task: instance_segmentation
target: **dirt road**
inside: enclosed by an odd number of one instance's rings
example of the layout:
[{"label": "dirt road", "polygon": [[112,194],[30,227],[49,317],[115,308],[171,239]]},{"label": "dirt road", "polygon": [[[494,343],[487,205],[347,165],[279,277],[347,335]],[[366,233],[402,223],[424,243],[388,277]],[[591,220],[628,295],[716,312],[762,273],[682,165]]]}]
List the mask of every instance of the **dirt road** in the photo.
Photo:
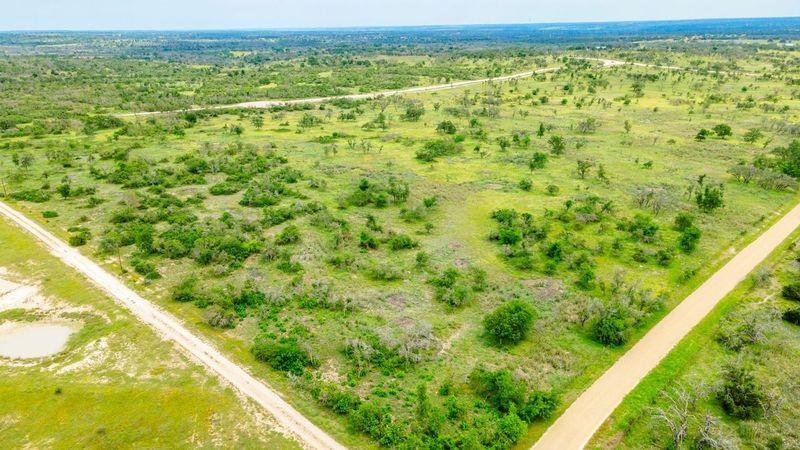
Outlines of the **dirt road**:
[{"label": "dirt road", "polygon": [[152,328],[162,337],[175,343],[190,356],[205,365],[230,385],[252,399],[272,415],[282,429],[291,434],[307,447],[317,449],[344,449],[333,438],[317,427],[287,403],[273,390],[240,367],[198,336],[194,335],[173,316],[165,312],[133,291],[117,278],[35,223],[3,202],[0,202],[0,213],[14,223],[40,240],[52,254],[80,272],[109,295],[122,306],[128,309],[140,320]]},{"label": "dirt road", "polygon": [[709,278],[657,324],[569,406],[532,448],[536,450],[570,450],[583,448],[593,435],[625,397],[671,350],[695,326],[739,283],[800,225],[800,205],[797,205],[777,222]]},{"label": "dirt road", "polygon": [[[369,93],[285,100],[274,100],[254,101],[223,105],[199,106],[173,111],[158,111],[116,114],[117,117],[134,117],[193,111],[231,109],[240,108],[264,109],[279,106],[310,104],[317,104],[339,99],[356,100],[362,100],[425,92],[439,91],[463,87],[490,82],[500,82],[526,78],[536,75],[558,71],[562,67],[550,67],[504,76],[461,81],[444,84],[414,87],[410,88]],[[686,70],[697,71],[697,69],[690,69],[682,67],[657,65],[601,58],[585,57],[575,57],[573,58],[601,62],[603,67],[611,67],[624,65],[671,70]],[[742,72],[741,75],[754,75],[756,74]]]},{"label": "dirt road", "polygon": [[178,112],[222,109],[243,108],[264,109],[277,106],[308,104],[317,104],[339,99],[354,100],[362,100],[425,92],[440,91],[489,82],[501,82],[530,77],[534,75],[558,71],[559,67],[545,68],[504,76],[454,82],[445,84],[421,86],[397,90],[392,90],[368,93],[286,100],[275,100],[255,101],[224,105],[200,106],[178,111],[159,111],[117,114],[116,117],[126,117],[147,116]]}]

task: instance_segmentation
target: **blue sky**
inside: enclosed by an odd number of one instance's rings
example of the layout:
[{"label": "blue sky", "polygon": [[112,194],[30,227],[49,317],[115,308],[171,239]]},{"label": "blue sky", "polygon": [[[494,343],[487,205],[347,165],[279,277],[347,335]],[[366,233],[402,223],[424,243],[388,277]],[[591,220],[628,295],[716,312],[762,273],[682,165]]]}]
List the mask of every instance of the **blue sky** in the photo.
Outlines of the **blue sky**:
[{"label": "blue sky", "polygon": [[0,30],[39,29],[222,29],[245,28],[297,28],[404,25],[594,21],[711,18],[800,16],[800,0],[431,0],[144,0],[0,0]]}]

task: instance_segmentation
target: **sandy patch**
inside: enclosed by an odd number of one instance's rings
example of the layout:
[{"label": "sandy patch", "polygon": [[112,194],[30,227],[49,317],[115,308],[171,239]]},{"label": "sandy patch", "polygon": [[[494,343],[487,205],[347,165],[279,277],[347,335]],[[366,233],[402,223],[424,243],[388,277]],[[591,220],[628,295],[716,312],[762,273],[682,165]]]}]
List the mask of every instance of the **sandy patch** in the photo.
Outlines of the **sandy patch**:
[{"label": "sandy patch", "polygon": [[8,321],[0,324],[0,356],[13,359],[31,359],[40,358],[57,354],[63,350],[70,335],[79,328],[76,324],[68,322],[20,322]]}]

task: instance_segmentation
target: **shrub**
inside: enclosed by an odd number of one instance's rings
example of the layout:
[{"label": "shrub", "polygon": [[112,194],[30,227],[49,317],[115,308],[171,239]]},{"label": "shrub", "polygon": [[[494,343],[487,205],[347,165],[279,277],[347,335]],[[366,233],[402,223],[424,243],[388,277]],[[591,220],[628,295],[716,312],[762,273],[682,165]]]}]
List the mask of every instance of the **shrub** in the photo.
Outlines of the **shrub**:
[{"label": "shrub", "polygon": [[693,252],[696,248],[701,236],[701,231],[697,227],[693,225],[689,225],[688,227],[684,228],[679,237],[678,243],[678,247],[685,253],[689,253]]},{"label": "shrub", "polygon": [[218,328],[232,328],[236,325],[237,319],[237,314],[233,310],[221,307],[218,305],[212,305],[203,313],[204,321],[210,326]]},{"label": "shrub", "polygon": [[80,229],[73,234],[69,237],[68,241],[70,245],[76,247],[85,245],[91,238],[91,234],[88,230],[84,229]]},{"label": "shrub", "polygon": [[294,225],[289,225],[275,237],[275,243],[278,245],[287,245],[294,244],[300,241],[300,232],[298,227]]},{"label": "shrub", "polygon": [[428,282],[434,286],[434,298],[439,301],[453,307],[457,307],[463,305],[468,301],[469,293],[469,289],[465,282],[461,273],[453,267],[445,270],[438,276],[431,278]]},{"label": "shrub", "polygon": [[197,297],[197,289],[198,278],[191,276],[186,278],[172,288],[171,296],[173,300],[180,302],[189,302],[194,301]]},{"label": "shrub", "polygon": [[603,308],[597,318],[592,322],[591,329],[592,337],[597,341],[608,346],[619,346],[625,344],[628,339],[628,311],[621,305],[612,305]]},{"label": "shrub", "polygon": [[208,191],[213,195],[218,196],[227,195],[231,195],[240,191],[243,187],[241,183],[230,181],[223,181],[212,186]]},{"label": "shrub", "polygon": [[782,297],[788,300],[796,301],[800,301],[800,282],[794,282],[796,283],[791,283],[783,286],[781,292]]},{"label": "shrub", "polygon": [[425,143],[423,148],[416,152],[416,158],[426,162],[432,162],[441,157],[454,155],[463,152],[463,147],[458,143],[451,139],[437,139]]},{"label": "shrub", "polygon": [[469,384],[475,393],[503,414],[513,409],[518,411],[523,405],[525,401],[525,387],[523,383],[514,380],[510,372],[505,369],[494,371],[488,371],[481,367],[477,367],[469,376]]},{"label": "shrub", "polygon": [[528,164],[528,167],[531,171],[544,168],[548,159],[546,154],[541,152],[535,152],[532,157]]},{"label": "shrub", "polygon": [[47,211],[43,211],[42,214],[43,218],[55,218],[59,216],[58,212],[49,210]]},{"label": "shrub", "polygon": [[795,325],[800,325],[800,308],[795,308],[786,311],[782,314],[782,318],[786,321]]},{"label": "shrub", "polygon": [[730,365],[725,370],[723,374],[723,384],[717,396],[726,412],[733,417],[739,419],[754,419],[760,417],[763,411],[761,405],[763,398],[760,387],[751,371],[740,365]]},{"label": "shrub", "polygon": [[554,394],[541,391],[534,391],[529,396],[525,404],[519,413],[520,417],[526,422],[531,423],[536,420],[549,418],[555,410],[558,404],[558,397]]},{"label": "shrub", "polygon": [[675,216],[674,222],[674,229],[678,231],[683,231],[690,227],[694,226],[694,218],[691,214],[685,213],[680,213]]},{"label": "shrub", "polygon": [[11,193],[10,196],[12,199],[20,201],[26,201],[36,203],[42,203],[50,200],[51,196],[48,192],[40,189],[30,189],[32,190],[19,191]]},{"label": "shrub", "polygon": [[438,132],[451,135],[456,133],[457,129],[457,127],[450,121],[446,120],[438,124],[436,129],[437,131]]},{"label": "shrub", "polygon": [[387,430],[393,421],[388,406],[378,404],[374,401],[362,402],[357,409],[350,415],[350,422],[351,426],[355,431],[363,433],[379,440],[385,436]]},{"label": "shrub", "polygon": [[257,338],[251,349],[252,354],[259,360],[268,363],[273,369],[284,372],[287,372],[298,376],[302,374],[306,367],[312,367],[317,364],[312,357],[300,345],[295,339],[289,338],[276,341],[262,337]]},{"label": "shrub", "polygon": [[145,277],[146,279],[151,280],[161,278],[161,276],[156,269],[155,264],[149,261],[139,258],[135,258],[131,260],[131,264],[136,272]]},{"label": "shrub", "polygon": [[653,242],[656,238],[660,226],[653,220],[651,216],[644,214],[636,214],[633,220],[627,224],[627,229],[630,234],[638,240],[646,243]]},{"label": "shrub", "polygon": [[408,236],[404,234],[399,234],[392,236],[389,240],[389,245],[392,250],[397,250],[412,249],[417,247],[418,243]]},{"label": "shrub", "polygon": [[484,319],[484,327],[491,338],[496,342],[504,345],[517,343],[524,340],[534,320],[534,311],[532,307],[524,301],[518,300],[512,300],[498,307]]}]

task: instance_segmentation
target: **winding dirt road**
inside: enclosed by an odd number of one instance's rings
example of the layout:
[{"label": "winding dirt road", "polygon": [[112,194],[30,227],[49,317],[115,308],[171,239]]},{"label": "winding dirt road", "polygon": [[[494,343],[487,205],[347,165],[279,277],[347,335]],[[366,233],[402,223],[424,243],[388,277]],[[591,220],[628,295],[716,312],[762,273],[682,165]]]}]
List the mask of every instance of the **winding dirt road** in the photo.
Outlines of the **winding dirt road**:
[{"label": "winding dirt road", "polygon": [[500,82],[526,78],[536,75],[557,71],[560,67],[552,67],[492,78],[487,78],[454,82],[445,84],[421,86],[397,90],[392,90],[369,93],[285,100],[274,100],[254,101],[223,105],[199,106],[177,111],[158,111],[117,114],[116,117],[129,117],[159,115],[160,114],[193,111],[242,108],[263,109],[279,106],[283,106],[307,104],[317,104],[335,100],[363,100],[417,93],[447,90],[489,82]]},{"label": "winding dirt road", "polygon": [[648,332],[609,369],[578,397],[545,433],[532,448],[536,450],[575,450],[584,448],[594,434],[627,395],[701,320],[759,264],[800,225],[800,203],[750,244],[742,250],[694,291]]},{"label": "winding dirt road", "polygon": [[[426,92],[441,91],[490,82],[500,82],[526,78],[539,74],[549,73],[558,71],[562,67],[550,67],[498,77],[461,81],[444,84],[421,86],[397,90],[392,90],[369,93],[284,100],[273,100],[253,101],[222,105],[198,106],[180,110],[140,112],[116,114],[117,117],[135,117],[194,111],[231,109],[242,108],[265,109],[277,106],[285,106],[307,104],[316,104],[328,102],[334,100],[363,100]],[[627,65],[639,67],[654,68],[670,70],[679,70],[700,71],[696,69],[674,66],[667,66],[602,58],[586,57],[573,57],[579,59],[600,62],[603,67],[611,67]],[[757,75],[752,73],[742,72],[741,75]],[[728,72],[708,71],[712,73],[720,73],[727,74]]]},{"label": "winding dirt road", "polygon": [[205,365],[231,386],[252,399],[270,413],[281,427],[307,447],[317,449],[341,449],[345,448],[311,422],[280,397],[278,393],[254,377],[202,339],[195,335],[182,325],[180,321],[145,299],[129,288],[116,277],[5,203],[0,201],[0,214],[31,234],[43,243],[49,252],[85,276],[123,307],[129,310],[140,320],[155,330],[160,336],[175,343],[191,357]]}]

